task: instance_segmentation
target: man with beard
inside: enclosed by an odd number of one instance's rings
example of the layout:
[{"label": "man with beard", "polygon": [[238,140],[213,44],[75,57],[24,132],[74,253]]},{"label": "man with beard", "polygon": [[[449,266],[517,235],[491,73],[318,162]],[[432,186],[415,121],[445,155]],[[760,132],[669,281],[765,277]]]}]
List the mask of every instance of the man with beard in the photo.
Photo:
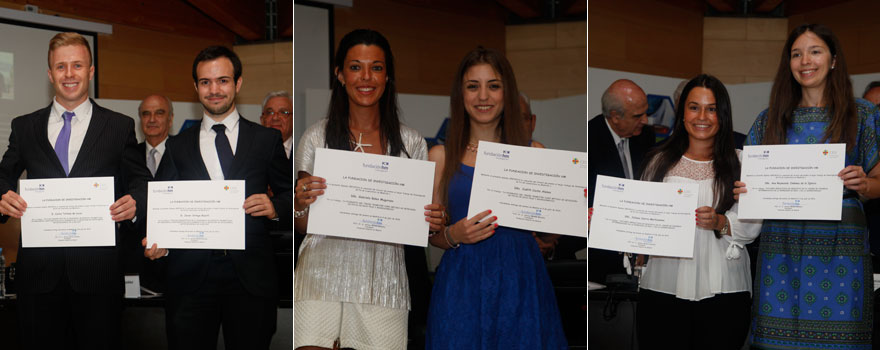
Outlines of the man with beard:
[{"label": "man with beard", "polygon": [[[241,117],[235,107],[235,97],[242,85],[241,62],[235,53],[226,47],[213,46],[200,51],[191,67],[194,85],[205,111],[200,125],[185,130],[166,142],[166,150],[156,174],[156,180],[245,180],[245,250],[212,250],[178,249],[169,252],[152,245],[144,253],[153,260],[167,255],[166,296],[166,328],[170,349],[198,349],[215,348],[219,330],[222,324],[225,347],[229,349],[268,349],[275,328],[278,291],[272,247],[268,229],[272,220],[276,220],[282,225],[292,226],[292,170],[285,154],[280,132],[260,126]],[[275,195],[270,198],[266,193],[269,186]]]},{"label": "man with beard", "polygon": [[[90,177],[114,177],[114,203],[107,212],[117,224],[116,242],[123,242],[122,234],[134,230],[132,221],[144,217],[146,200],[145,185],[149,174],[142,155],[137,152],[134,122],[131,118],[100,106],[88,98],[89,83],[95,73],[88,41],[77,33],[59,33],[50,40],[48,58],[48,76],[56,95],[50,105],[33,113],[15,118],[12,122],[8,148],[0,163],[0,221],[4,222],[10,217],[21,218],[27,209],[27,203],[16,191],[19,178],[25,170],[29,179]],[[17,301],[21,349],[118,349],[124,285],[123,274],[119,266],[119,251],[116,246],[97,247],[23,247],[18,251],[16,277]]]}]

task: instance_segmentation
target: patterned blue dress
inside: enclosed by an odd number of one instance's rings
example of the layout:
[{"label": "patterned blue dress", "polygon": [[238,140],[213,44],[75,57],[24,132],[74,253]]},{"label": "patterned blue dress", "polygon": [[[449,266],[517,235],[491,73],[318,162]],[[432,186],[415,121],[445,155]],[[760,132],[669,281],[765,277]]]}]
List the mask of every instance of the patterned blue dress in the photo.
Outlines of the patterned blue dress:
[{"label": "patterned blue dress", "polygon": [[[463,244],[457,249],[450,249],[445,252],[436,273],[430,306],[427,326],[426,349],[452,349],[456,350],[481,349],[568,349],[563,330],[553,289],[542,257],[533,236],[529,232],[500,226],[490,238],[475,244]],[[467,215],[474,168],[463,165],[449,183],[449,208],[452,222],[456,222]]]},{"label": "patterned blue dress", "polygon": [[[801,221],[765,220],[760,235],[760,244],[754,287],[750,341],[754,347],[765,349],[871,349],[873,310],[873,278],[865,216],[857,195],[844,188],[841,221]],[[860,165],[868,173],[878,163],[878,150],[877,131],[880,126],[880,116],[876,107],[859,98],[857,102],[858,122],[857,144],[846,155],[846,165]],[[787,134],[788,144],[813,144],[821,142],[830,118],[825,107],[797,108],[793,114],[793,123]],[[765,110],[758,117],[749,133],[746,144],[761,145],[767,119]]]}]

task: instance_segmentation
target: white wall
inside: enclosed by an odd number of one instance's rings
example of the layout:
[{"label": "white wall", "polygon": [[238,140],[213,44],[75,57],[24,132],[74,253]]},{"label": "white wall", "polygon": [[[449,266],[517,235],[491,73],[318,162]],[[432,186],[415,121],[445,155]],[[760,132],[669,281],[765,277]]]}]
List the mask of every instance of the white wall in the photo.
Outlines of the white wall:
[{"label": "white wall", "polygon": [[[589,68],[588,72],[590,89],[588,93],[589,99],[589,112],[590,118],[601,113],[601,96],[607,86],[617,79],[630,79],[643,88],[647,94],[654,94],[671,96],[678,85],[683,79],[593,68]],[[731,99],[734,126],[734,130],[743,133],[747,133],[759,113],[767,108],[772,82],[761,82],[763,83],[725,84]],[[857,97],[861,96],[866,85],[872,81],[880,79],[880,73],[851,75],[854,93]]]}]

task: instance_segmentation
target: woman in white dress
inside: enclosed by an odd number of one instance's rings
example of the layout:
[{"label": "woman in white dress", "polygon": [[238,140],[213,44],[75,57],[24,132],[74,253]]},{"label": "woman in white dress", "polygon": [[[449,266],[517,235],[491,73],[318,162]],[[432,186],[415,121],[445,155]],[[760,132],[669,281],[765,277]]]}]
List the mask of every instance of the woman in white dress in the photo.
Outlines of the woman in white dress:
[{"label": "woman in white dress", "polygon": [[[295,271],[294,308],[294,345],[296,349],[356,348],[360,350],[405,349],[407,342],[407,321],[410,299],[403,245],[310,234],[303,241]],[[308,220],[308,208],[327,187],[324,178],[313,176],[315,151],[319,147],[427,160],[426,142],[418,132],[400,123],[398,117],[393,55],[388,41],[379,33],[371,30],[359,29],[347,34],[340,42],[334,61],[336,79],[333,85],[328,117],[314,124],[305,131],[296,149],[295,164],[298,178],[295,188],[295,229],[305,233]],[[444,229],[445,216],[441,207],[433,204],[424,208],[431,232]],[[429,232],[412,232],[427,236]]]},{"label": "woman in white dress", "polygon": [[737,205],[732,191],[740,173],[740,162],[734,145],[731,107],[727,91],[718,79],[709,75],[700,75],[687,83],[677,105],[673,135],[649,154],[642,180],[672,183],[699,183],[698,207],[695,211],[696,232],[687,227],[686,234],[695,234],[693,259],[650,256],[641,279],[637,320],[639,348],[646,349],[740,349],[746,340],[750,317],[751,289],[750,264],[748,254],[744,247],[756,238],[762,224],[760,220],[738,220]]}]

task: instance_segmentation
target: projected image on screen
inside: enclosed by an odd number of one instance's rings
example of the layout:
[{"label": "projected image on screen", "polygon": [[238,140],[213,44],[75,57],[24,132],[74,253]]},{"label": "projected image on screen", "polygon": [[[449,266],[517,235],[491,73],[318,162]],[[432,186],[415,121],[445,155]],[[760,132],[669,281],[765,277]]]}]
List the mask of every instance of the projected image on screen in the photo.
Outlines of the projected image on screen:
[{"label": "projected image on screen", "polygon": [[0,51],[0,99],[5,99],[10,100],[14,99],[14,73],[13,75],[14,55],[11,53]]}]

